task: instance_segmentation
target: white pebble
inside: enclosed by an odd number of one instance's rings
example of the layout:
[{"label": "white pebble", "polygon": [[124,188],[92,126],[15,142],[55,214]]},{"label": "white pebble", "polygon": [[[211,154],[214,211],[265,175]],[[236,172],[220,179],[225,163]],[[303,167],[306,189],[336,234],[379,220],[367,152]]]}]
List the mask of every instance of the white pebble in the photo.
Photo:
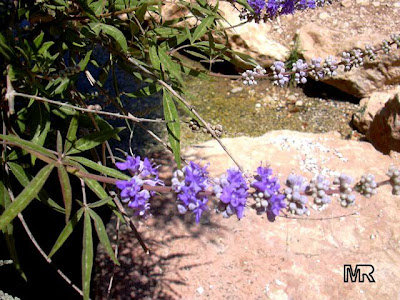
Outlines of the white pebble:
[{"label": "white pebble", "polygon": [[204,288],[201,286],[196,289],[196,290],[198,294],[202,295],[204,292]]}]

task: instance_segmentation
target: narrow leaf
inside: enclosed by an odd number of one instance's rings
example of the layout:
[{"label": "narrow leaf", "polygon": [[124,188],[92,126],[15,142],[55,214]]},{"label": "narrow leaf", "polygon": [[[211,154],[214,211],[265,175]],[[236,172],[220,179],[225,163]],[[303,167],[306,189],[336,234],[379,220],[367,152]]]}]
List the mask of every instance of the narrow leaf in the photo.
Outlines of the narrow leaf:
[{"label": "narrow leaf", "polygon": [[64,166],[59,166],[57,167],[58,171],[58,175],[62,191],[63,198],[65,210],[65,217],[66,223],[68,222],[70,217],[72,205],[72,190],[69,178],[69,176]]},{"label": "narrow leaf", "polygon": [[209,16],[202,20],[202,21],[200,25],[196,27],[191,40],[192,43],[204,35],[213,22],[215,18],[213,16]]},{"label": "narrow leaf", "polygon": [[68,154],[73,154],[85,151],[93,148],[97,146],[111,138],[116,134],[117,134],[125,128],[112,128],[114,129],[109,129],[98,132],[92,133],[76,141],[72,147],[67,153]]},{"label": "narrow leaf", "polygon": [[172,98],[168,91],[165,89],[163,89],[163,97],[164,117],[167,122],[168,138],[172,149],[174,154],[175,160],[177,165],[179,169],[181,164],[180,151],[180,125],[179,118],[176,107]]},{"label": "narrow leaf", "polygon": [[57,137],[56,144],[57,152],[61,158],[62,152],[62,139],[60,131],[57,131]]},{"label": "narrow leaf", "polygon": [[93,246],[92,227],[91,223],[90,216],[87,210],[85,210],[84,221],[83,243],[82,258],[82,281],[83,299],[88,300],[90,295],[90,288],[91,276],[93,264]]},{"label": "narrow leaf", "polygon": [[[2,231],[5,237],[6,242],[10,257],[13,261],[15,268],[19,273],[22,278],[27,282],[27,278],[21,267],[17,253],[13,231],[14,228],[12,223],[10,223]],[[11,204],[11,200],[8,192],[2,181],[0,181],[0,212],[2,212],[1,208],[6,208]]]},{"label": "narrow leaf", "polygon": [[131,177],[115,169],[100,165],[91,160],[81,157],[71,156],[69,158],[82,164],[101,173],[118,179],[127,180],[131,179]]},{"label": "narrow leaf", "polygon": [[[23,187],[26,187],[29,183],[32,178],[32,176],[28,176],[25,171],[21,165],[13,162],[8,161],[7,164],[9,167],[12,173]],[[41,189],[41,190],[35,198],[43,203],[48,206],[59,212],[64,214],[65,210],[52,199],[48,196],[44,189]]]},{"label": "narrow leaf", "polygon": [[160,48],[159,47],[158,52],[162,67],[163,65],[164,70],[170,74],[175,78],[181,83],[184,84],[183,80],[181,76],[180,66],[174,63],[170,57],[165,51],[164,49]]},{"label": "narrow leaf", "polygon": [[14,135],[4,135],[0,134],[0,140],[4,140],[12,143],[26,150],[32,150],[43,155],[48,157],[54,160],[57,160],[56,156],[49,151],[49,150],[30,141],[24,140]]},{"label": "narrow leaf", "polygon": [[90,202],[87,206],[91,208],[94,208],[102,206],[106,204],[113,204],[112,199],[111,197],[106,197],[108,198],[102,199],[101,200],[91,203]]},{"label": "narrow leaf", "polygon": [[120,265],[115,255],[113,250],[104,225],[102,220],[101,219],[93,210],[89,209],[88,210],[88,211],[91,217],[94,221],[95,228],[100,242],[103,246],[108,254],[115,264]]},{"label": "narrow leaf", "polygon": [[64,243],[66,241],[73,231],[76,225],[79,221],[81,218],[83,214],[83,208],[82,208],[77,211],[77,212],[66,225],[60,234],[55,243],[48,256],[51,257],[53,256]]},{"label": "narrow leaf", "polygon": [[77,139],[76,134],[78,127],[78,117],[77,115],[73,115],[71,119],[67,134],[64,146],[64,151],[67,152],[68,152]]},{"label": "narrow leaf", "polygon": [[39,192],[43,186],[51,172],[54,166],[52,165],[47,165],[39,171],[35,177],[26,187],[15,199],[0,217],[0,228],[1,230],[5,228],[19,213],[27,207],[27,206]]},{"label": "narrow leaf", "polygon": [[125,37],[123,33],[117,28],[113,26],[107,24],[101,23],[90,23],[89,26],[97,35],[101,32],[102,32],[107,35],[114,39],[121,47],[122,50],[126,53],[128,49],[127,42]]}]

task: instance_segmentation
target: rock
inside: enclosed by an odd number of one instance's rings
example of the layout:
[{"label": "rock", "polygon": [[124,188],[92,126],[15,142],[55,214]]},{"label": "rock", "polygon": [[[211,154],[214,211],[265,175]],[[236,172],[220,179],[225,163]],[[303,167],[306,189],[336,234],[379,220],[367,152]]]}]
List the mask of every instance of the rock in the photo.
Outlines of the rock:
[{"label": "rock", "polygon": [[[332,85],[341,90],[360,98],[367,97],[370,93],[387,85],[400,83],[400,58],[399,51],[392,47],[392,55],[379,55],[376,61],[372,61],[366,60],[361,68],[354,68],[349,72],[344,72],[342,65],[338,70],[338,75],[331,79],[323,80],[328,84]],[[372,29],[368,29],[363,33],[350,38],[344,38],[343,33],[337,30],[321,27],[313,23],[308,23],[298,30],[299,46],[305,59],[309,61],[313,58],[320,57],[324,59],[330,55],[336,55],[338,61],[340,61],[340,54],[344,51],[349,51],[355,48],[364,49],[366,44],[376,44],[389,37],[375,33]]]},{"label": "rock", "polygon": [[323,12],[319,14],[319,18],[322,20],[325,20],[329,18],[330,16],[327,12]]},{"label": "rock", "polygon": [[369,5],[369,0],[356,0],[356,4],[363,6],[365,6]]},{"label": "rock", "polygon": [[400,92],[400,86],[396,88],[388,91],[382,92],[373,92],[369,97],[361,99],[359,104],[361,111],[353,115],[353,119],[352,121],[354,125],[360,132],[364,134],[368,131],[371,124],[377,112],[384,107],[385,103],[397,93]]},{"label": "rock", "polygon": [[298,107],[302,107],[304,104],[302,100],[298,100],[297,102],[296,100],[295,106]]},{"label": "rock", "polygon": [[[261,66],[266,67],[271,65],[276,60],[285,61],[288,59],[290,53],[289,49],[278,42],[268,37],[268,33],[272,30],[271,24],[262,22],[258,24],[251,22],[244,25],[227,30],[228,40],[231,49],[235,51],[244,53],[256,59]],[[219,6],[221,14],[227,22],[221,20],[224,27],[230,27],[242,23],[239,17],[239,12],[233,8],[230,3],[220,1]],[[162,7],[162,14],[164,22],[185,15],[190,17],[188,11],[180,5],[173,3],[165,3]],[[243,68],[253,68],[244,62],[240,57],[234,55],[232,63]],[[197,25],[194,18],[187,18],[187,24],[192,27]],[[222,41],[220,36],[215,36],[216,41],[226,43],[225,36]],[[178,27],[186,25],[182,22],[175,24]]]},{"label": "rock", "polygon": [[392,151],[400,152],[400,93],[397,93],[394,97],[387,101],[385,105],[375,116],[366,135],[367,139],[380,151],[385,154],[388,154]]},{"label": "rock", "polygon": [[243,87],[234,87],[236,88],[232,88],[230,92],[234,94],[237,93],[238,93],[242,91],[243,91]]},{"label": "rock", "polygon": [[352,1],[350,0],[345,0],[341,1],[341,4],[342,6],[347,8],[352,6]]}]

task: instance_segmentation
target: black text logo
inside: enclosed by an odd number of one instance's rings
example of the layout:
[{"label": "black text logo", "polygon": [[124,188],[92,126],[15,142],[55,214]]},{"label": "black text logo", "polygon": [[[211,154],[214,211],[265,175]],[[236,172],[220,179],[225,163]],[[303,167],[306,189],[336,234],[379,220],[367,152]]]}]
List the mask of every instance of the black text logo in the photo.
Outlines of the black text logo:
[{"label": "black text logo", "polygon": [[365,278],[367,278],[369,282],[375,282],[374,277],[373,279],[372,273],[374,272],[374,268],[372,265],[368,264],[358,264],[354,266],[356,267],[355,268],[353,273],[353,269],[351,265],[344,265],[344,282],[348,282],[350,277],[350,282],[364,282]]}]

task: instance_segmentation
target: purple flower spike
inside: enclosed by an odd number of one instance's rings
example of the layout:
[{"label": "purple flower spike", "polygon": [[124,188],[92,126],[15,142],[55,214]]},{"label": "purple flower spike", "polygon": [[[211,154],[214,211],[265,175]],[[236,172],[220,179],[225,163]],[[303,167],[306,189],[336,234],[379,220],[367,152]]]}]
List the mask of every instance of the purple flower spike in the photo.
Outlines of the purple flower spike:
[{"label": "purple flower spike", "polygon": [[197,224],[198,222],[199,224],[202,213],[208,209],[207,203],[209,199],[205,196],[198,193],[206,191],[209,186],[208,172],[206,171],[207,165],[203,167],[191,161],[188,166],[186,166],[181,170],[175,171],[172,181],[172,188],[177,194],[177,206],[179,213],[184,214],[188,211],[191,211],[195,216]]},{"label": "purple flower spike", "polygon": [[214,193],[220,200],[217,211],[222,213],[224,217],[229,217],[235,213],[240,220],[244,214],[244,207],[245,207],[248,195],[248,187],[244,177],[240,170],[234,169],[227,170],[227,175],[223,174],[220,178],[216,180],[217,184],[214,187]]},{"label": "purple flower spike", "polygon": [[261,16],[261,11],[263,10],[266,5],[266,4],[265,0],[247,0],[248,3],[250,7],[254,10],[254,14],[259,16],[260,14]]},{"label": "purple flower spike", "polygon": [[127,157],[126,161],[122,163],[116,163],[117,168],[121,170],[129,170],[133,177],[129,180],[123,181],[116,181],[116,187],[122,191],[120,193],[122,202],[128,203],[128,206],[134,210],[135,215],[145,218],[150,215],[150,205],[149,201],[154,192],[142,189],[144,184],[149,186],[164,185],[162,181],[158,179],[158,166],[155,166],[151,161],[146,158],[142,161],[139,156],[134,157],[128,156]]},{"label": "purple flower spike", "polygon": [[267,213],[269,220],[275,220],[275,217],[279,215],[280,210],[286,208],[285,197],[284,195],[279,193],[280,185],[276,177],[271,177],[272,173],[272,169],[265,167],[261,166],[257,168],[257,176],[256,174],[255,179],[251,184],[255,189],[253,196],[256,202],[256,207],[259,214]]}]

